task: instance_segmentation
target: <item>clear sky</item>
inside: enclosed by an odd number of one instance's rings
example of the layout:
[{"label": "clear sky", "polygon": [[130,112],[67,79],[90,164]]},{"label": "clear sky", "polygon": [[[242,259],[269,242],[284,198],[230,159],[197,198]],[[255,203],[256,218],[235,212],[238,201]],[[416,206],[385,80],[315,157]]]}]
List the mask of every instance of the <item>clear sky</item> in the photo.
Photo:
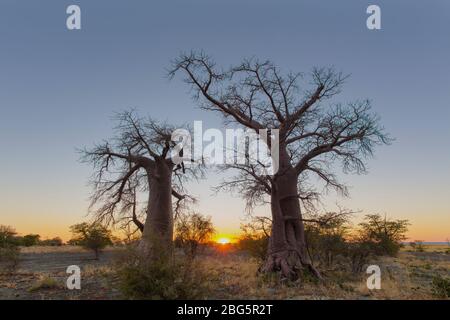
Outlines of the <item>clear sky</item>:
[{"label": "clear sky", "polygon": [[[46,236],[69,237],[68,226],[86,218],[88,204],[90,167],[79,163],[76,149],[111,136],[112,112],[134,107],[141,113],[176,123],[203,119],[205,127],[218,127],[221,122],[217,115],[199,110],[191,99],[188,89],[180,79],[168,81],[165,69],[181,51],[204,50],[225,67],[251,56],[272,60],[286,71],[308,71],[313,66],[333,66],[352,75],[339,99],[344,102],[360,98],[370,98],[386,129],[396,140],[393,145],[379,148],[374,159],[369,162],[369,174],[362,176],[343,176],[351,187],[351,198],[343,199],[331,192],[326,202],[331,210],[336,203],[368,213],[382,213],[394,218],[408,218],[412,223],[410,238],[443,242],[450,234],[450,2],[446,0],[420,1],[349,0],[345,1],[189,0],[169,1],[77,0],[1,0],[0,8],[0,224],[12,225],[21,233],[33,232]],[[212,217],[220,232],[227,233],[237,232],[245,215],[243,201],[228,194],[213,196],[210,188],[221,179],[216,174],[189,189],[201,200],[196,209]],[[369,31],[366,27],[366,9],[369,4],[378,4],[382,11],[382,31]],[[82,12],[82,30],[70,31],[66,28],[66,7],[71,4],[80,5]],[[266,214],[268,208],[259,208],[257,213]]]}]

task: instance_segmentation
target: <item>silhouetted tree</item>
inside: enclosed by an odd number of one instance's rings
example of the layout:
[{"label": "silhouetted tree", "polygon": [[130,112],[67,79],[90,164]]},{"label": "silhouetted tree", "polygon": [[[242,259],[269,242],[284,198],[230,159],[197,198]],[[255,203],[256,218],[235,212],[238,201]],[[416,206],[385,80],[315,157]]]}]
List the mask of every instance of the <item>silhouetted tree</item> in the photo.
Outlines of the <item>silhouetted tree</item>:
[{"label": "silhouetted tree", "polygon": [[98,223],[89,224],[87,223],[80,223],[70,227],[73,236],[70,242],[72,243],[94,251],[95,255],[95,259],[98,260],[100,251],[107,246],[113,244],[111,232],[105,227]]},{"label": "silhouetted tree", "polygon": [[180,246],[184,251],[187,256],[191,259],[195,258],[198,250],[199,245],[206,243],[211,237],[215,231],[210,217],[206,217],[198,213],[185,214],[186,213],[179,216],[176,222],[176,236],[175,240]]},{"label": "silhouetted tree", "polygon": [[21,242],[22,245],[27,247],[32,246],[38,245],[40,241],[40,235],[36,234],[29,234],[22,237]]},{"label": "silhouetted tree", "polygon": [[392,220],[377,214],[365,215],[364,221],[359,224],[359,231],[358,238],[364,242],[372,243],[377,254],[384,255],[391,255],[393,256],[397,254],[400,248],[402,243],[406,238],[406,233],[408,230],[409,220]]},{"label": "silhouetted tree", "polygon": [[[177,143],[171,140],[172,133],[176,128],[165,123],[160,123],[150,118],[139,118],[134,111],[127,111],[118,114],[116,118],[119,124],[115,127],[115,137],[90,149],[84,150],[82,160],[93,165],[95,172],[93,180],[94,191],[92,197],[91,209],[96,213],[96,220],[107,224],[124,223],[134,223],[142,232],[142,236],[139,246],[144,256],[149,256],[156,246],[161,246],[166,254],[171,252],[173,235],[173,205],[177,213],[181,209],[185,200],[193,198],[184,193],[183,183],[189,179],[196,178],[202,174],[200,166],[186,168],[182,165],[175,165],[170,157],[171,151]],[[140,216],[137,195],[140,191],[145,193],[148,198]]]},{"label": "silhouetted tree", "polygon": [[[173,76],[178,72],[183,72],[186,81],[194,91],[194,97],[200,99],[202,109],[219,112],[226,121],[233,122],[256,132],[266,128],[271,136],[273,129],[279,129],[279,170],[273,175],[262,175],[261,164],[248,161],[246,164],[227,165],[227,168],[239,169],[240,173],[235,179],[227,181],[222,187],[236,189],[247,199],[247,204],[251,207],[262,202],[267,194],[270,198],[272,217],[272,229],[267,260],[263,271],[281,271],[284,276],[294,278],[300,273],[296,272],[305,267],[320,277],[318,273],[312,266],[306,251],[305,235],[300,200],[306,206],[311,206],[318,195],[307,181],[309,175],[314,175],[323,180],[327,186],[346,194],[347,190],[331,171],[331,166],[337,162],[341,163],[344,171],[360,173],[366,171],[364,159],[372,155],[376,145],[389,143],[390,139],[383,131],[377,116],[370,112],[371,105],[368,100],[352,102],[345,105],[338,103],[328,105],[324,103],[339,94],[346,77],[330,68],[314,68],[305,82],[300,82],[307,77],[299,73],[289,73],[285,75],[270,61],[261,62],[255,59],[245,60],[239,65],[225,70],[216,67],[215,63],[207,56],[203,54],[192,53],[188,55],[182,55],[174,62],[169,74]],[[272,139],[268,139],[267,143],[270,147]]]}]

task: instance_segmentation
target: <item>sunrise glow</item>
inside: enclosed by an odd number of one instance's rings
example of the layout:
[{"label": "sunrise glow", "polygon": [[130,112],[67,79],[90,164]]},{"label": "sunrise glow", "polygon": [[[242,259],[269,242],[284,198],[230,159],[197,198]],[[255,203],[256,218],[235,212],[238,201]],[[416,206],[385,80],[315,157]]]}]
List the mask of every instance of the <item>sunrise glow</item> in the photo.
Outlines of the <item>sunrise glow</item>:
[{"label": "sunrise glow", "polygon": [[222,237],[220,238],[219,238],[215,241],[219,244],[222,244],[223,245],[231,243],[231,239],[230,238]]}]

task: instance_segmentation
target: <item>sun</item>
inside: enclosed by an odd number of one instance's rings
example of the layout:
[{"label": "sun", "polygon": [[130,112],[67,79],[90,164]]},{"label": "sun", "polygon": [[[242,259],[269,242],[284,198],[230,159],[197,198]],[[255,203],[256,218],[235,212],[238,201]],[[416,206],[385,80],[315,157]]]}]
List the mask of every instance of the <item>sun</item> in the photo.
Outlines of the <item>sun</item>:
[{"label": "sun", "polygon": [[222,244],[223,245],[231,243],[231,240],[228,238],[222,237],[220,238],[219,238],[215,241],[219,244]]}]

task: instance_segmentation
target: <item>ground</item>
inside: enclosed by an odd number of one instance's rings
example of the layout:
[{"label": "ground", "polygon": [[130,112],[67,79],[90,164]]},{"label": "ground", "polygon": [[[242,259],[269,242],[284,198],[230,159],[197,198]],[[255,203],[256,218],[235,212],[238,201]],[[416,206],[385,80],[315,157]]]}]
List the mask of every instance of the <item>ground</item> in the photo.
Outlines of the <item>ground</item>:
[{"label": "ground", "polygon": [[[410,252],[411,247],[403,249],[397,257],[383,257],[371,262],[380,266],[382,273],[381,290],[368,290],[366,284],[367,274],[358,276],[343,274],[335,270],[324,270],[325,283],[316,283],[312,280],[299,283],[277,283],[273,280],[257,276],[258,263],[242,253],[222,251],[205,253],[200,257],[199,261],[208,274],[209,299],[433,299],[432,280],[436,275],[450,277],[450,254],[446,253],[447,248],[427,246],[426,252]],[[0,272],[0,299],[122,299],[114,272],[115,259],[123,249],[117,248],[109,248],[101,255],[99,260],[94,260],[94,254],[77,247],[64,246],[60,247],[40,247],[22,248],[19,266],[15,272]],[[70,265],[79,265],[82,271],[81,290],[68,290],[66,286],[67,273],[66,268]]]}]

